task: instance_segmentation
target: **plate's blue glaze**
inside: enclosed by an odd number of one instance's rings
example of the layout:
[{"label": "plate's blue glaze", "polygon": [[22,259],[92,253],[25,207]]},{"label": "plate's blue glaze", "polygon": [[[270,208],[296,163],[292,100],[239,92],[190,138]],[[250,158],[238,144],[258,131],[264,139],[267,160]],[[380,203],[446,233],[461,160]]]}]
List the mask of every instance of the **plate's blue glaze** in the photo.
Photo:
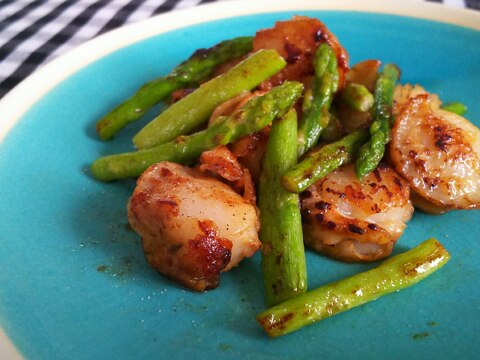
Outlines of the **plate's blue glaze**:
[{"label": "plate's blue glaze", "polygon": [[[418,285],[322,322],[280,339],[270,340],[262,332],[253,318],[263,309],[262,279],[257,257],[244,261],[241,266],[222,276],[222,284],[217,290],[202,294],[186,291],[158,275],[146,265],[137,236],[126,229],[125,204],[134,184],[130,181],[105,184],[92,180],[87,169],[92,160],[103,154],[130,149],[135,126],[112,142],[102,143],[94,135],[95,120],[148,79],[165,73],[194,50],[234,36],[252,34],[259,28],[271,26],[275,20],[289,18],[291,13],[252,16],[212,22],[175,31],[130,46],[105,57],[71,76],[35,104],[0,144],[0,323],[27,359],[205,358],[246,359],[310,358],[421,359],[475,358],[479,353],[480,286],[480,228],[478,211],[453,212],[437,217],[416,213],[394,251],[401,252],[432,236],[437,237],[451,253],[452,259],[444,268]],[[402,69],[404,82],[416,82],[437,93],[446,101],[461,100],[469,106],[468,117],[479,125],[480,113],[480,33],[459,27],[408,18],[360,13],[314,12],[305,14],[320,17],[337,36],[350,53],[352,63],[371,57],[395,63]],[[371,267],[367,265],[343,265],[308,252],[309,281],[312,288]]]}]

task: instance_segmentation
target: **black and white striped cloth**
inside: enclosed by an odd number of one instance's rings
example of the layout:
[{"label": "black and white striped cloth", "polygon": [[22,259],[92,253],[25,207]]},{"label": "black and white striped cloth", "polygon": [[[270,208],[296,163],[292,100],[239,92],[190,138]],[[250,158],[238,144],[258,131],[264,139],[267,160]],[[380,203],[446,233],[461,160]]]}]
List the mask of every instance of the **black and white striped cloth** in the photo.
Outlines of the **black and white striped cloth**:
[{"label": "black and white striped cloth", "polygon": [[[17,84],[41,65],[76,46],[98,35],[127,23],[143,20],[158,14],[178,9],[196,6],[201,4],[221,0],[0,0],[0,99]],[[426,0],[429,1],[442,2],[447,6],[467,7],[480,10],[480,0]]]}]

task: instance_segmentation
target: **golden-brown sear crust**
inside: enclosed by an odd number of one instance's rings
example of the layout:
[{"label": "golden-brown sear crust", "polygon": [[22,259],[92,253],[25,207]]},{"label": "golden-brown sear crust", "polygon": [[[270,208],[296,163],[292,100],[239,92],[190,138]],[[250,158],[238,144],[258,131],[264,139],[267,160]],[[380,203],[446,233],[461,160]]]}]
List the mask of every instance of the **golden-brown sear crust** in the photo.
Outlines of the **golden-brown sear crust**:
[{"label": "golden-brown sear crust", "polygon": [[261,85],[262,90],[267,90],[281,83],[286,80],[295,80],[300,81],[306,84],[314,72],[312,62],[314,56],[317,48],[321,43],[326,43],[332,47],[337,57],[340,80],[340,86],[343,86],[345,79],[345,74],[348,69],[348,55],[344,48],[339,43],[337,38],[329,31],[325,25],[317,19],[300,16],[296,16],[289,20],[276,22],[273,28],[258,31],[255,36],[253,46],[254,51],[261,49],[275,49],[288,62],[285,68]]},{"label": "golden-brown sear crust", "polygon": [[198,168],[201,172],[219,179],[225,182],[230,186],[238,193],[243,195],[244,200],[248,202],[256,208],[256,193],[254,184],[249,170],[240,163],[235,155],[225,146],[221,145],[211,150],[203,152],[200,158],[200,164]]},{"label": "golden-brown sear crust", "polygon": [[143,249],[148,262],[160,273],[173,280],[196,291],[203,291],[218,286],[220,273],[236,266],[243,257],[253,255],[261,245],[258,239],[258,219],[255,208],[225,184],[215,179],[206,176],[196,169],[192,169],[173,163],[163,162],[152,166],[141,175],[128,204],[128,218],[131,226],[142,238]]},{"label": "golden-brown sear crust", "polygon": [[190,259],[194,259],[195,268],[194,269],[195,272],[201,272],[204,276],[209,285],[207,288],[212,288],[218,286],[219,278],[219,274],[229,263],[231,256],[232,242],[229,240],[218,236],[216,227],[214,223],[207,220],[197,222],[203,234],[198,234],[195,238],[188,241],[188,248],[186,256],[188,258],[186,262],[189,263]]},{"label": "golden-brown sear crust", "polygon": [[258,183],[262,169],[262,162],[267,146],[270,127],[266,127],[258,132],[243,137],[230,145],[231,150],[241,164],[248,169],[255,184],[259,184]]},{"label": "golden-brown sear crust", "polygon": [[415,199],[419,200],[415,204],[429,212],[440,212],[452,209],[480,208],[480,131],[460,116],[439,109],[432,106],[432,98],[429,94],[423,93],[410,98],[400,106],[392,132],[392,137],[389,149],[389,154],[391,162],[395,168],[410,184],[415,193]]},{"label": "golden-brown sear crust", "polygon": [[203,233],[188,241],[187,246],[182,243],[175,244],[168,246],[159,242],[154,236],[148,236],[142,237],[142,243],[146,258],[152,267],[168,278],[193,290],[199,291],[203,291],[217,287],[219,283],[220,272],[225,268],[230,260],[232,244],[228,239],[224,239],[217,236],[217,232],[214,224],[206,222],[199,222],[199,228]]},{"label": "golden-brown sear crust", "polygon": [[235,157],[226,146],[219,146],[211,150],[204,151],[201,155],[199,160],[200,162],[199,170],[205,173],[211,173],[219,176],[229,181],[234,182],[240,180],[244,176],[243,171],[239,163]]},{"label": "golden-brown sear crust", "polygon": [[394,244],[403,231],[406,222],[411,217],[413,210],[409,200],[409,185],[393,169],[382,164],[361,182],[355,177],[353,165],[349,164],[338,169],[310,187],[302,194],[301,201],[304,224],[304,241],[307,246],[330,257],[345,261],[371,261],[383,258],[390,254]]}]

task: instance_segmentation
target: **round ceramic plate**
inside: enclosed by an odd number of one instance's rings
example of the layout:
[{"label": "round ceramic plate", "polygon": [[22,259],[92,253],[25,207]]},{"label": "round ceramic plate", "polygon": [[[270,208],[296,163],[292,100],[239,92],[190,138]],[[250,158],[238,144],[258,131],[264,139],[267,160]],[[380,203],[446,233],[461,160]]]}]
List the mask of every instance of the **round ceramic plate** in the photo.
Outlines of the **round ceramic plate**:
[{"label": "round ceramic plate", "polygon": [[[402,252],[431,237],[437,237],[451,253],[452,259],[445,267],[417,285],[321,322],[279,339],[269,340],[255,321],[255,316],[264,309],[261,273],[258,254],[222,276],[219,289],[199,294],[186,290],[160,276],[146,264],[137,235],[126,228],[126,202],[134,186],[134,180],[109,183],[96,182],[89,174],[89,166],[98,156],[132,149],[131,138],[143,123],[133,125],[111,142],[99,142],[94,129],[96,120],[146,81],[164,74],[198,48],[210,46],[224,39],[247,35],[297,14],[318,17],[334,32],[350,54],[352,64],[367,58],[396,63],[402,69],[402,82],[419,83],[446,101],[462,101],[469,107],[467,117],[479,126],[480,42],[480,14],[428,4],[404,2],[344,2],[340,5],[310,1],[278,2],[225,2],[172,13],[126,27],[96,39],[44,67],[7,95],[0,104],[0,189],[0,325],[19,352],[28,359],[113,359],[194,358],[198,359],[359,358],[433,358],[437,359],[474,358],[479,350],[480,230],[479,211],[455,211],[439,216],[430,216],[417,212],[395,248],[396,253]],[[307,251],[309,287],[313,288],[370,268],[375,265],[338,263]],[[9,340],[3,339],[0,347],[7,348]],[[159,109],[155,109],[146,116],[150,119]]]}]

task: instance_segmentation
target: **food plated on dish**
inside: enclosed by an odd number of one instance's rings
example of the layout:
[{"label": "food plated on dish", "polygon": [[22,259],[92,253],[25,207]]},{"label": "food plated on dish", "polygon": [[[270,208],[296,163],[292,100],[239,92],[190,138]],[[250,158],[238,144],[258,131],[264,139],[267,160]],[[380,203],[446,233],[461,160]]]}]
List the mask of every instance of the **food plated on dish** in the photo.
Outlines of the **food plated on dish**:
[{"label": "food plated on dish", "polygon": [[101,157],[92,164],[91,171],[98,180],[109,181],[138,176],[137,185],[127,205],[129,223],[140,236],[147,260],[159,273],[193,290],[202,291],[218,287],[221,273],[238,266],[242,259],[261,251],[266,306],[274,306],[256,318],[269,335],[278,336],[415,283],[447,262],[450,255],[437,240],[432,239],[370,271],[307,293],[307,276],[304,245],[328,257],[347,262],[368,262],[388,258],[416,208],[436,214],[455,209],[466,210],[480,208],[480,130],[450,107],[418,85],[397,85],[401,70],[395,65],[369,59],[350,66],[348,52],[320,20],[303,15],[276,22],[272,28],[258,30],[254,36],[226,40],[208,49],[200,49],[166,76],[151,81],[97,122],[96,130],[102,139],[107,140],[159,102],[168,99],[170,105],[132,138],[137,151]]},{"label": "food plated on dish", "polygon": [[[478,265],[476,261],[478,229],[476,219],[479,210],[451,211],[435,217],[416,210],[389,257],[404,253],[432,236],[438,239],[453,257],[447,265],[420,284],[308,327],[275,341],[269,341],[254,318],[265,309],[260,251],[229,271],[220,273],[220,287],[201,293],[193,292],[160,275],[146,263],[139,235],[128,229],[126,205],[135,188],[135,182],[129,179],[104,183],[91,178],[89,168],[95,158],[133,150],[130,139],[150,120],[161,112],[157,106],[136,123],[130,124],[111,141],[102,143],[94,132],[95,121],[149,80],[166,75],[198,48],[207,48],[226,39],[253,35],[259,30],[273,27],[276,21],[287,21],[297,13],[322,20],[349,52],[351,66],[368,59],[380,59],[383,65],[394,62],[401,70],[400,83],[420,84],[446,102],[463,101],[469,107],[465,117],[478,125],[479,110],[476,104],[475,87],[479,80],[474,70],[479,56],[476,48],[467,45],[479,40],[476,31],[424,20],[379,14],[307,10],[303,8],[271,14],[271,8],[244,17],[236,16],[244,13],[213,12],[232,17],[224,20],[202,17],[202,23],[166,33],[150,38],[152,24],[183,24],[186,14],[175,16],[114,34],[102,43],[119,44],[116,51],[105,56],[104,45],[96,51],[98,61],[70,72],[73,76],[58,80],[56,76],[40,79],[41,71],[32,80],[51,89],[9,132],[2,143],[1,168],[5,174],[16,174],[15,182],[1,181],[6,191],[2,198],[2,271],[1,324],[25,357],[68,357],[79,348],[85,357],[124,357],[134,353],[147,358],[162,354],[175,356],[181,348],[183,356],[232,358],[296,356],[300,348],[305,357],[324,356],[334,358],[349,357],[353,352],[361,358],[386,357],[401,353],[411,357],[425,356],[450,357],[474,351],[475,303]],[[307,248],[305,252],[309,290],[376,268],[380,263],[345,263],[322,256]],[[59,73],[85,58],[81,48],[75,54],[45,68]],[[141,34],[150,28],[142,41],[124,43],[130,34]],[[18,104],[28,103],[31,92],[18,93]],[[351,346],[340,346],[347,333]],[[35,271],[21,264],[35,264]],[[200,9],[191,15],[198,19]]]}]

